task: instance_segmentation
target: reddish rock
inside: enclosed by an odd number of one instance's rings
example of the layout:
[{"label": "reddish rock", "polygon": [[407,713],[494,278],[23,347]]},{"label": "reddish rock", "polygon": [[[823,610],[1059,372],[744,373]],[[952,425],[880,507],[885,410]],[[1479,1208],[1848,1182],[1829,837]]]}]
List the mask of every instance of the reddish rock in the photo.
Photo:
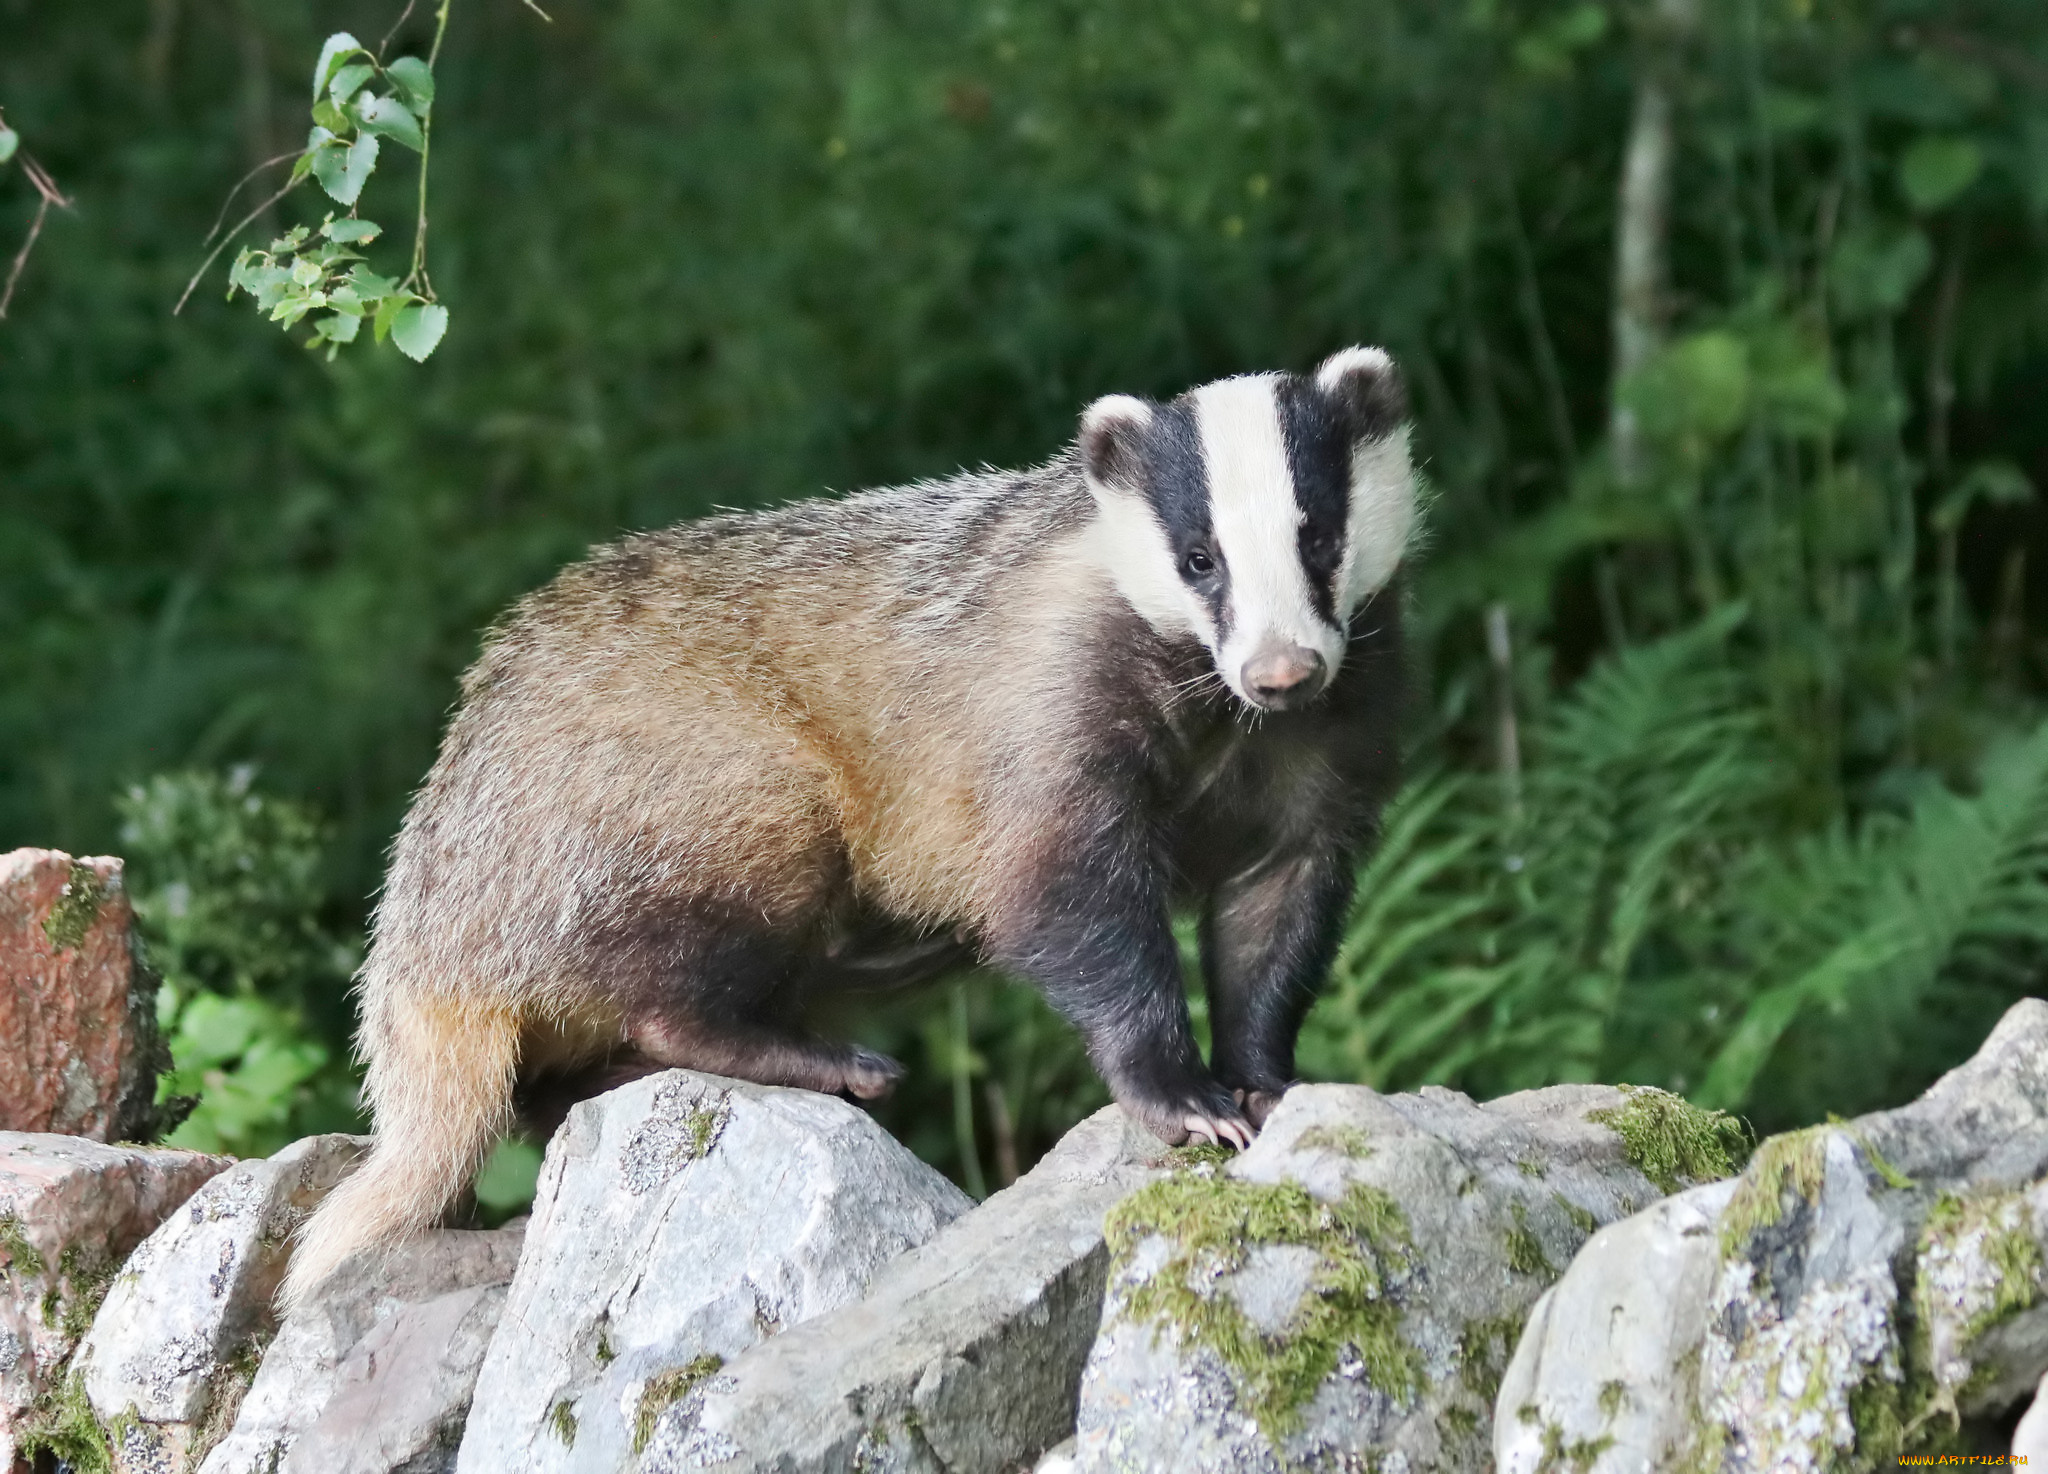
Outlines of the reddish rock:
[{"label": "reddish rock", "polygon": [[20,1435],[36,1415],[36,1398],[55,1391],[70,1355],[124,1261],[143,1239],[211,1178],[231,1165],[230,1159],[177,1150],[105,1145],[73,1136],[0,1132],[0,1471],[13,1467]]},{"label": "reddish rock", "polygon": [[152,1134],[157,1073],[168,1063],[155,1023],[155,979],[137,964],[131,938],[132,910],[123,884],[123,861],[109,856],[79,859],[51,850],[19,849],[0,857],[0,1130],[61,1133],[104,1141],[141,1138]]}]

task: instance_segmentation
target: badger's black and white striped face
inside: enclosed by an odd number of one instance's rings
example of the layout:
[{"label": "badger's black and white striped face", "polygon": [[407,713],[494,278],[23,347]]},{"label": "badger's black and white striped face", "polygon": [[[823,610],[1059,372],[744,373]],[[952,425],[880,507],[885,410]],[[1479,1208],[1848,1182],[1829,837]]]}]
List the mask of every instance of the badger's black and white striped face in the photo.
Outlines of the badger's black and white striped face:
[{"label": "badger's black and white striped face", "polygon": [[1414,501],[1403,390],[1391,358],[1377,348],[1350,348],[1333,355],[1311,376],[1264,374],[1227,379],[1195,389],[1164,405],[1119,394],[1095,402],[1083,415],[1081,441],[1086,478],[1099,509],[1094,544],[1123,596],[1156,630],[1197,635],[1212,653],[1218,674],[1241,699],[1256,707],[1278,711],[1305,704],[1325,688],[1342,662],[1351,612],[1390,581],[1412,530]]}]

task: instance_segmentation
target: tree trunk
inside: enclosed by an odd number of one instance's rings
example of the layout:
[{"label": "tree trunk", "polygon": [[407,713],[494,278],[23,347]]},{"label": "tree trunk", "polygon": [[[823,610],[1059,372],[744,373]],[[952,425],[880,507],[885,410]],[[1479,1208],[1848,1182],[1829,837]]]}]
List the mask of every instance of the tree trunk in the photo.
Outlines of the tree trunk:
[{"label": "tree trunk", "polygon": [[1632,117],[1619,186],[1613,324],[1613,373],[1611,389],[1610,442],[1616,477],[1623,485],[1635,485],[1641,474],[1640,434],[1634,413],[1624,402],[1622,388],[1654,355],[1664,340],[1668,273],[1668,224],[1673,144],[1673,95],[1680,51],[1698,21],[1697,0],[1650,0],[1637,41]]}]

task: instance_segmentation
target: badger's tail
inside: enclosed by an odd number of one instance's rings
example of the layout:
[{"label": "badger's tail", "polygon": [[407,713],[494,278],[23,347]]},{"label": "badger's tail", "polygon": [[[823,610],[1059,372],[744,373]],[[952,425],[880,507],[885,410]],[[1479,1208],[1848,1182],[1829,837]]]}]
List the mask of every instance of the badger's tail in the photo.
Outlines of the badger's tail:
[{"label": "badger's tail", "polygon": [[364,1163],[328,1195],[300,1233],[278,1300],[282,1311],[294,1309],[344,1260],[359,1250],[396,1242],[430,1228],[467,1184],[496,1137],[510,1122],[521,1026],[516,1013],[503,1007],[408,995],[406,990],[376,988],[366,997],[361,1042],[367,1062],[366,1096],[374,1114],[375,1141]]}]

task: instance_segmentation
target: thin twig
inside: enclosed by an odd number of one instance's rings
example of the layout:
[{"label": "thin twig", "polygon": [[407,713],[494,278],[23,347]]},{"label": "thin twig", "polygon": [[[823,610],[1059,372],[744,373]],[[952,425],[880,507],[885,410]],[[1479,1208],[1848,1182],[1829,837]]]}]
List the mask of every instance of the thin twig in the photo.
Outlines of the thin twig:
[{"label": "thin twig", "polygon": [[533,0],[523,0],[524,4],[547,23],[552,24],[552,17]]},{"label": "thin twig", "polygon": [[39,204],[26,239],[13,259],[6,281],[4,290],[0,290],[0,319],[5,319],[16,284],[43,226],[49,207],[49,202],[46,197]]},{"label": "thin twig", "polygon": [[18,281],[42,229],[51,205],[66,209],[73,202],[62,194],[51,177],[31,156],[21,155],[21,164],[24,172],[40,195],[39,205],[26,238],[12,261],[4,287],[0,289],[0,319],[5,319]]},{"label": "thin twig", "polygon": [[414,11],[418,0],[407,0],[403,10],[380,41],[377,50],[377,58],[381,66],[384,53],[394,37]]},{"label": "thin twig", "polygon": [[202,241],[202,245],[210,244],[221,229],[233,200],[245,186],[264,170],[286,160],[297,158],[302,150],[294,149],[257,164],[243,176],[224,199],[213,225]]},{"label": "thin twig", "polygon": [[[430,303],[435,297],[426,265],[426,248],[428,228],[427,201],[428,174],[433,118],[431,109],[421,120],[422,135],[418,176],[416,230],[411,266],[402,286],[416,291]],[[436,16],[436,27],[428,58],[430,72],[436,63],[446,32],[452,0],[441,0]]]},{"label": "thin twig", "polygon": [[245,229],[270,208],[280,201],[304,180],[293,179],[246,215],[212,249],[188,282],[173,310],[173,315],[178,315],[193,291],[222,251]]}]

